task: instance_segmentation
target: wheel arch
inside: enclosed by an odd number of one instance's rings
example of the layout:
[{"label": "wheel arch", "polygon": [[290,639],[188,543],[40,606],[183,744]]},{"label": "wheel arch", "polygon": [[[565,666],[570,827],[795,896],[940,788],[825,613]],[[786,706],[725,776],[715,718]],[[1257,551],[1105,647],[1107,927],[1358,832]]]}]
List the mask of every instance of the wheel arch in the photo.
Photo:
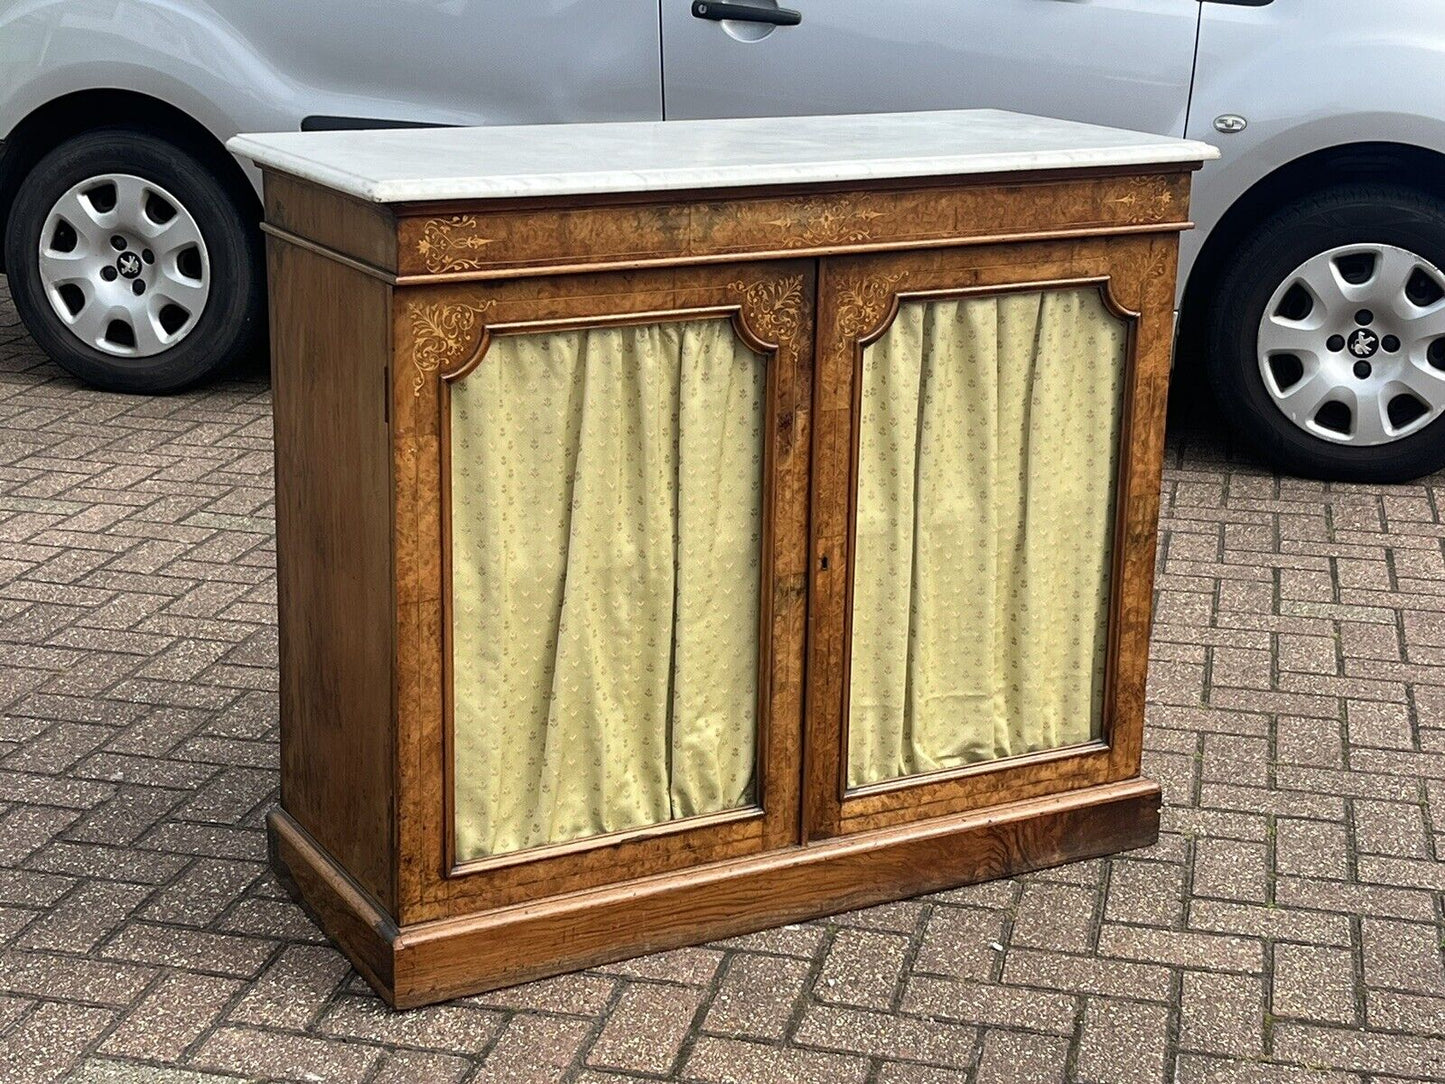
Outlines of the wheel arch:
[{"label": "wheel arch", "polygon": [[1281,165],[1252,184],[1231,204],[1210,231],[1191,267],[1180,304],[1181,347],[1200,342],[1207,300],[1213,294],[1230,256],[1265,221],[1294,202],[1314,193],[1348,183],[1389,181],[1445,200],[1445,153],[1414,144],[1389,141],[1364,141],[1338,144],[1308,153]]},{"label": "wheel arch", "polygon": [[239,163],[206,127],[178,107],[141,92],[112,88],[90,88],[52,99],[26,115],[6,137],[0,160],[0,237],[5,229],[15,194],[28,171],[46,154],[66,140],[89,131],[116,127],[131,128],[164,140],[186,150],[207,164],[251,221],[260,221],[261,207],[257,194]]}]

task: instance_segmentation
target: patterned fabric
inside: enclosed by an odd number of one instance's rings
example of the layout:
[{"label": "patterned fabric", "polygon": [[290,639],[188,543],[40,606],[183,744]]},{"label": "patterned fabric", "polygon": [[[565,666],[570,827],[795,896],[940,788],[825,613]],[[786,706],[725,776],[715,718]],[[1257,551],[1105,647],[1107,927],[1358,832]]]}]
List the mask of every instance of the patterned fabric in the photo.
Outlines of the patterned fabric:
[{"label": "patterned fabric", "polygon": [[887,333],[864,352],[849,712],[849,782],[853,786],[1087,741],[1097,733],[1102,702],[1118,436],[1127,328],[1105,308],[1097,289],[905,303]]},{"label": "patterned fabric", "polygon": [[480,365],[452,391],[452,503],[456,850],[462,860],[752,804],[756,744],[765,366],[722,319],[497,337]]}]

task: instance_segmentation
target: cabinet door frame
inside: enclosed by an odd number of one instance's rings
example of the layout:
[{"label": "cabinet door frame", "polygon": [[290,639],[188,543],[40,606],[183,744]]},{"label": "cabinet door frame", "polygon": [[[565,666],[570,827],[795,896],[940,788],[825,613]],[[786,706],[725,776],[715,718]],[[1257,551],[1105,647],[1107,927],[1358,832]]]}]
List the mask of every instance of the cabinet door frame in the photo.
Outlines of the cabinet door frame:
[{"label": "cabinet door frame", "polygon": [[[402,856],[419,856],[398,871],[402,923],[445,917],[462,909],[493,908],[784,847],[798,842],[800,793],[812,374],[816,263],[808,259],[571,275],[546,282],[523,278],[398,289],[395,296],[395,367],[390,377],[396,537],[398,788]],[[756,805],[461,862],[454,841],[450,492],[450,388],[487,360],[487,348],[499,335],[724,318],[767,365],[760,625]]]},{"label": "cabinet door frame", "polygon": [[[814,433],[813,576],[810,600],[809,696],[804,813],[804,840],[849,834],[1133,778],[1139,774],[1167,388],[1172,340],[1172,308],[1177,240],[1171,233],[824,258],[821,262]],[[904,301],[1076,288],[1098,288],[1109,311],[1127,323],[1127,336],[1101,736],[1081,744],[849,788],[846,775],[853,560],[863,355],[866,347],[887,332]]]}]

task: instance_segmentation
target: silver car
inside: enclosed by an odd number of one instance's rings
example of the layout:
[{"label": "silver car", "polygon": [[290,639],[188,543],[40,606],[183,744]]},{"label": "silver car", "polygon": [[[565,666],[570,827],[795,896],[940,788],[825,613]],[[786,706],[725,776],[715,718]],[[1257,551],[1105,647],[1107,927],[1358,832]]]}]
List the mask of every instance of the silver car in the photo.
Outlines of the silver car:
[{"label": "silver car", "polygon": [[208,377],[254,345],[265,324],[256,178],[221,148],[237,131],[705,117],[993,106],[1214,141],[1224,152],[1196,180],[1196,231],[1186,235],[1181,282],[1181,365],[1202,368],[1230,420],[1281,469],[1344,479],[1398,481],[1445,466],[1445,4],[1430,0],[802,0],[553,0],[0,0],[0,210],[4,215],[4,258],[15,303],[36,340],[69,371],[102,388],[166,392]]}]

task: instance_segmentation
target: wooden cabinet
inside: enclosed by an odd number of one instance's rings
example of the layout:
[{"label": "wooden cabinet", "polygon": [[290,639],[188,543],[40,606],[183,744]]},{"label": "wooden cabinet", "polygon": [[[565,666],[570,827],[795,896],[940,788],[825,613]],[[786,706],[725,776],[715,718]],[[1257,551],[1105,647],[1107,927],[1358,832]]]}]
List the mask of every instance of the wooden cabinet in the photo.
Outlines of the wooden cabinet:
[{"label": "wooden cabinet", "polygon": [[[1203,146],[1001,113],[660,125],[242,137],[233,147],[265,168],[276,430],[283,800],[269,819],[276,868],[375,988],[401,1007],[1152,842],[1158,833],[1158,786],[1138,776],[1178,230],[1186,228],[1189,172],[1213,152]],[[573,166],[596,137],[656,165],[603,174]],[[916,145],[925,129],[953,149],[946,155]]]}]

